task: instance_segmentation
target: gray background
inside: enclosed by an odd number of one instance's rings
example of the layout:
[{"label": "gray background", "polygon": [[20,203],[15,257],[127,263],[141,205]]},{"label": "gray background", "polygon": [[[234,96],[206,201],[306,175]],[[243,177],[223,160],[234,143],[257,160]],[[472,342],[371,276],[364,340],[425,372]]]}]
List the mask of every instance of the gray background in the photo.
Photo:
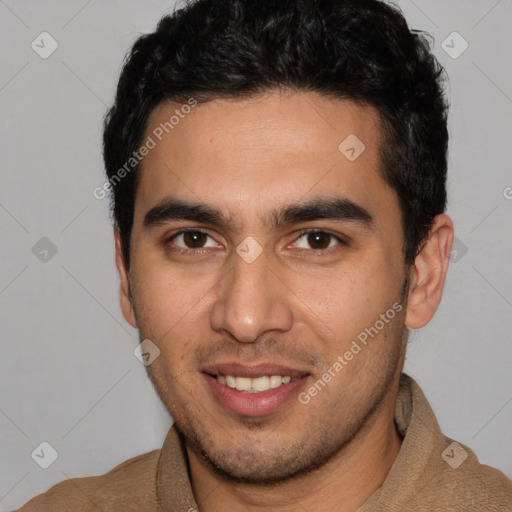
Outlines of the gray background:
[{"label": "gray background", "polygon": [[[100,150],[101,122],[106,106],[111,103],[123,56],[139,34],[153,30],[159,18],[174,5],[160,0],[78,0],[37,2],[0,0],[0,143],[1,165],[0,210],[1,253],[0,280],[1,342],[0,373],[0,510],[11,510],[65,478],[104,473],[127,458],[160,447],[171,421],[155,394],[142,365],[132,353],[138,342],[137,333],[123,321],[118,304],[118,286],[107,200],[96,200],[91,191],[104,182]],[[406,369],[420,384],[432,404],[445,434],[471,446],[483,462],[497,467],[512,477],[512,353],[510,332],[512,328],[512,244],[511,229],[512,199],[512,159],[511,120],[512,108],[511,34],[512,4],[511,0],[404,0],[399,2],[412,28],[430,31],[435,40],[435,52],[450,75],[451,139],[448,213],[454,218],[458,240],[442,304],[434,321],[422,330],[411,333]],[[57,450],[59,458],[45,471],[36,464],[30,454],[44,440]],[[60,46],[48,59],[42,59],[30,46],[43,30],[49,32]],[[470,44],[468,50],[456,59],[448,56],[441,43],[455,30]],[[58,252],[43,263],[31,249],[43,236],[51,240]],[[462,43],[450,36],[446,43],[458,52]]]}]

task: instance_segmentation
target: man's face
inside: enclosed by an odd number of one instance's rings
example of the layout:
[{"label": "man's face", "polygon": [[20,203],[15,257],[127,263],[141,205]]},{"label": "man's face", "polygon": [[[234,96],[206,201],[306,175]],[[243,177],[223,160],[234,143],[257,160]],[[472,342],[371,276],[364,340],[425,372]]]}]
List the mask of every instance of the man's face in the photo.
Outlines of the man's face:
[{"label": "man's face", "polygon": [[[141,340],[148,338],[162,351],[148,369],[155,387],[193,451],[232,477],[260,481],[285,478],[327,461],[372,419],[401,369],[405,336],[401,293],[406,273],[402,251],[403,237],[398,198],[377,172],[381,165],[378,149],[382,138],[376,110],[347,101],[334,101],[313,93],[271,93],[247,100],[217,100],[195,106],[145,157],[136,199],[131,246],[130,282],[136,321]],[[145,136],[170,118],[181,105],[163,104],[153,112]],[[361,148],[354,135],[366,146],[358,157]]]}]

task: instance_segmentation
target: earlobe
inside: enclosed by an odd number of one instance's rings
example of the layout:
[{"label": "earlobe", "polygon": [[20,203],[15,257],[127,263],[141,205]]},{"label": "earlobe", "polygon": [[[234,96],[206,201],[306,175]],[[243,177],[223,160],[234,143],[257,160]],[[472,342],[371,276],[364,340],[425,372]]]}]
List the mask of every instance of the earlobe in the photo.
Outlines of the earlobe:
[{"label": "earlobe", "polygon": [[130,279],[129,272],[127,271],[123,255],[121,237],[118,227],[114,227],[115,251],[115,259],[120,281],[120,305],[123,316],[128,323],[134,328],[138,328],[132,301],[130,285]]},{"label": "earlobe", "polygon": [[454,234],[453,224],[450,218],[445,213],[436,217],[430,232],[429,236],[416,257],[414,263],[411,267],[410,284],[405,323],[410,328],[420,328],[427,324],[432,318],[440,303],[448,269]]}]

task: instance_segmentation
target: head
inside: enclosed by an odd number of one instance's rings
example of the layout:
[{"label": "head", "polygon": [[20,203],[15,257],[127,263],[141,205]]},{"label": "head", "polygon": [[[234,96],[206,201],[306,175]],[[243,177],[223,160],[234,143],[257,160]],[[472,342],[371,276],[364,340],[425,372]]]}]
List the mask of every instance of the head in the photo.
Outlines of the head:
[{"label": "head", "polygon": [[[272,0],[199,0],[161,20],[155,32],[141,37],[130,52],[121,75],[114,104],[104,122],[104,160],[112,192],[117,264],[121,280],[121,304],[125,318],[160,349],[160,355],[148,368],[151,379],[192,450],[217,472],[242,481],[263,482],[281,480],[321,466],[390,408],[404,358],[408,327],[419,328],[430,320],[440,302],[454,229],[445,214],[447,129],[440,68],[422,35],[410,31],[400,12],[377,0],[276,1]],[[291,382],[260,395],[225,389],[225,376],[239,376],[236,386],[268,386],[272,375],[291,376]]]}]

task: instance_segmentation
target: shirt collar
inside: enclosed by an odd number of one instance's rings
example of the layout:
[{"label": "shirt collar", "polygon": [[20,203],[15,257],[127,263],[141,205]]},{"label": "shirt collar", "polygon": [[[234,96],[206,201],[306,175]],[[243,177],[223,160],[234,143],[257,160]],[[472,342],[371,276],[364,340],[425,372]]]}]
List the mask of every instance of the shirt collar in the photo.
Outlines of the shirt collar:
[{"label": "shirt collar", "polygon": [[186,451],[185,445],[174,425],[170,429],[167,435],[162,448],[158,465],[156,486],[159,505],[158,512],[197,512],[197,506],[192,491],[189,470],[188,457]]}]

